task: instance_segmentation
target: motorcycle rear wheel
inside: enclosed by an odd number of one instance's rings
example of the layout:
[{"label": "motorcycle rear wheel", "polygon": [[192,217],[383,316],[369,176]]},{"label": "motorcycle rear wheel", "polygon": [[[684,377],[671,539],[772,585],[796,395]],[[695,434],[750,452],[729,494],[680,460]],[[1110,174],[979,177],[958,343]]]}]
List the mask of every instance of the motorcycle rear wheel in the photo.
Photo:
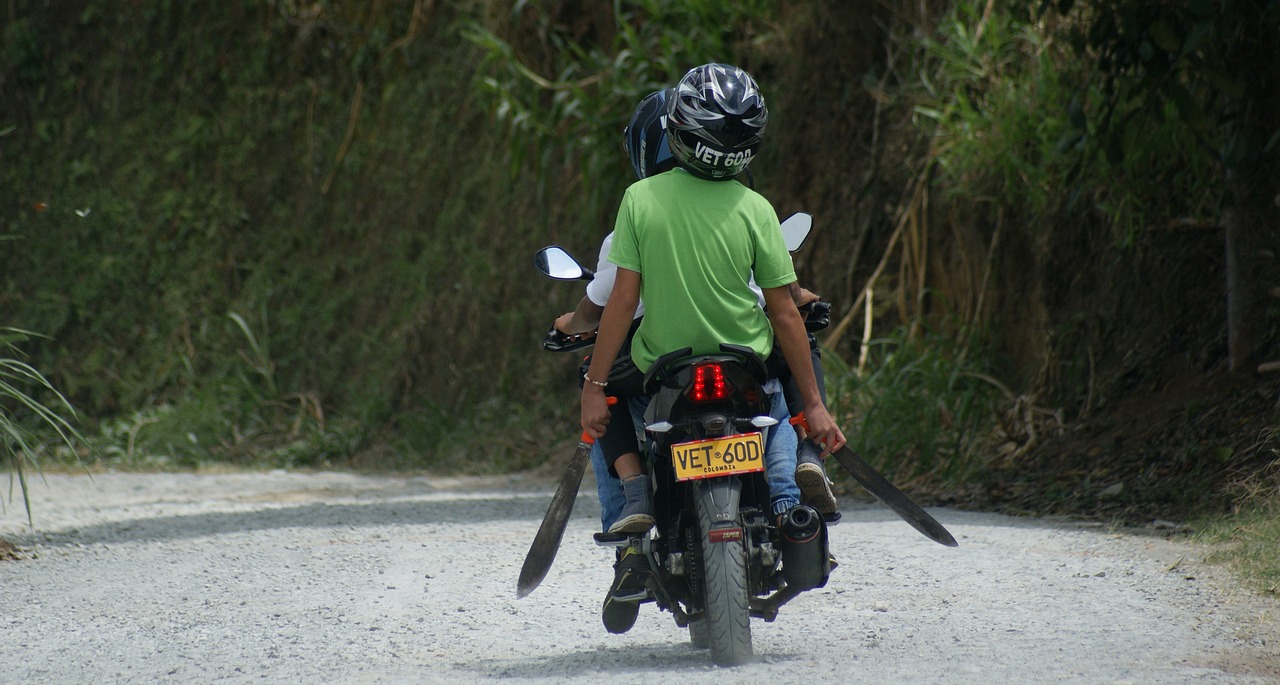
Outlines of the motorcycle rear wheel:
[{"label": "motorcycle rear wheel", "polygon": [[[704,620],[689,623],[691,639],[697,646],[703,632],[710,648],[712,662],[722,666],[736,666],[750,661],[753,655],[750,619],[745,547],[742,539],[711,543],[709,533],[712,523],[711,514],[703,498],[697,498],[696,505],[701,540],[703,568]],[[698,623],[705,624],[695,628]]]},{"label": "motorcycle rear wheel", "polygon": [[695,648],[706,649],[710,647],[710,631],[706,619],[691,619],[688,625],[691,643]]}]

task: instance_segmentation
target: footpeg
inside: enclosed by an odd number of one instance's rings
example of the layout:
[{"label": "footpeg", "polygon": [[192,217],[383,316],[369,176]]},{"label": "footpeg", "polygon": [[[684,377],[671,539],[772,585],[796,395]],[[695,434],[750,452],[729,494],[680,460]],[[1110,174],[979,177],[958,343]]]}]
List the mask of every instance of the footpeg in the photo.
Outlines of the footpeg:
[{"label": "footpeg", "polygon": [[592,535],[597,545],[604,547],[624,547],[629,544],[631,537],[625,533],[619,533],[599,532]]},{"label": "footpeg", "polygon": [[649,598],[649,593],[646,588],[636,592],[627,594],[613,594],[612,596],[615,601],[622,602],[641,602]]}]

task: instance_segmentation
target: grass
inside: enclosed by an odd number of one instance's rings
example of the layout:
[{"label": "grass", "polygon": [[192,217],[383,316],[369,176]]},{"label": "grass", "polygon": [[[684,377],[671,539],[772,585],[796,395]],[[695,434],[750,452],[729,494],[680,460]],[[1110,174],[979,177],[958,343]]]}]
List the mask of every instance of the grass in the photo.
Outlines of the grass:
[{"label": "grass", "polygon": [[[1247,585],[1259,593],[1280,598],[1280,459],[1276,459],[1268,468],[1254,474],[1238,485],[1239,495],[1233,513],[1224,517],[1205,521],[1200,524],[1198,536],[1200,540],[1214,545],[1217,549],[1208,556],[1207,561],[1224,565]],[[1262,437],[1263,441],[1270,444],[1272,453],[1280,458],[1280,427],[1266,432]]]},{"label": "grass", "polygon": [[1206,557],[1209,562],[1222,564],[1230,569],[1247,585],[1260,593],[1280,598],[1280,497],[1274,501],[1250,510],[1210,524],[1201,534],[1202,539],[1220,545],[1220,549]]},{"label": "grass", "polygon": [[860,370],[846,366],[834,355],[825,355],[824,360],[833,407],[846,431],[851,447],[892,476],[902,478],[933,477],[952,485],[963,482],[986,469],[997,413],[1003,401],[1000,390],[986,379],[990,378],[980,356],[965,353],[954,344],[928,335],[910,336],[905,328],[886,338],[871,341],[867,364]]},{"label": "grass", "polygon": [[33,524],[26,474],[28,469],[39,471],[47,442],[42,437],[42,432],[52,432],[60,442],[73,450],[83,438],[72,423],[76,414],[71,405],[40,372],[22,359],[18,344],[36,335],[31,332],[11,327],[0,327],[0,354],[11,354],[16,356],[0,356],[0,462],[17,478],[29,526]]}]

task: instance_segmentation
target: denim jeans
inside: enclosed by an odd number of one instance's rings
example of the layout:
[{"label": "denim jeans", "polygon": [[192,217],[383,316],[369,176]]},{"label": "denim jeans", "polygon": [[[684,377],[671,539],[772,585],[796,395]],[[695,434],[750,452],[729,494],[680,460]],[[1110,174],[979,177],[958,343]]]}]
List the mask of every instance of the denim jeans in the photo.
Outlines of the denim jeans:
[{"label": "denim jeans", "polygon": [[604,453],[599,444],[595,442],[591,449],[590,456],[592,468],[594,472],[601,509],[601,517],[602,531],[606,531],[617,519],[625,502],[620,480],[609,472],[609,465],[605,463]]},{"label": "denim jeans", "polygon": [[790,417],[783,394],[781,391],[772,394],[771,417],[778,420],[779,424],[767,430],[765,452],[766,478],[769,487],[772,513],[776,515],[786,511],[800,502],[800,492],[795,480],[795,472],[797,465],[798,438],[794,429],[788,422]]},{"label": "denim jeans", "polygon": [[[776,515],[784,512],[799,503],[800,492],[795,482],[796,456],[798,445],[796,433],[788,423],[789,415],[782,391],[769,394],[771,401],[771,417],[779,421],[779,425],[765,430],[765,473],[769,488],[772,513]],[[590,456],[600,502],[602,530],[607,530],[616,520],[625,502],[620,481],[610,473],[599,444],[592,446]],[[647,396],[631,398],[628,406],[635,426],[642,426],[644,412],[651,398]]]}]

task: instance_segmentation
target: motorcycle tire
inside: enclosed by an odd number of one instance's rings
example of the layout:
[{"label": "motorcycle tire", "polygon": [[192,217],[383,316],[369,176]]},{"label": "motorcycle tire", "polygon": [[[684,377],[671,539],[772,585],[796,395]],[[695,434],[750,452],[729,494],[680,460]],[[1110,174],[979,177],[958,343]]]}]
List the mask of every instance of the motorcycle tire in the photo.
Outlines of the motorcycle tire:
[{"label": "motorcycle tire", "polygon": [[705,631],[712,661],[719,666],[735,666],[749,662],[753,655],[750,619],[745,547],[742,539],[711,543],[709,537],[712,519],[705,497],[698,497],[695,504],[701,540],[703,582],[704,626],[694,629],[694,623],[690,624],[691,639],[697,644],[701,631]]},{"label": "motorcycle tire", "polygon": [[[683,531],[684,545],[688,561],[686,572],[690,589],[694,596],[699,597],[703,596],[702,565],[700,534],[696,527],[686,526]],[[710,645],[710,636],[706,620],[700,608],[689,619],[688,628],[692,646],[698,649],[708,649]]]},{"label": "motorcycle tire", "polygon": [[710,647],[710,631],[708,626],[708,622],[704,619],[691,619],[688,625],[691,643],[695,648],[702,649],[706,649]]}]

